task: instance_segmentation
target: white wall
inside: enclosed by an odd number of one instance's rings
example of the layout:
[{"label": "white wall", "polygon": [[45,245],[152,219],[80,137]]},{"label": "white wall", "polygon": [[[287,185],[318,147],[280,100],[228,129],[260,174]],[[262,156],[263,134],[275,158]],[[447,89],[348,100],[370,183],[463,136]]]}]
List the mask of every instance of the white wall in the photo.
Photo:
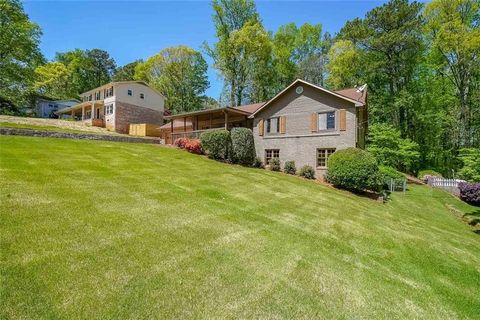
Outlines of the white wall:
[{"label": "white wall", "polygon": [[[130,104],[148,108],[158,111],[164,111],[165,102],[165,98],[149,87],[142,84],[136,83],[117,83],[114,87],[114,92],[115,100],[118,101]],[[128,96],[128,90],[132,90],[132,96]],[[141,93],[145,94],[144,95],[144,99],[139,98]]]}]

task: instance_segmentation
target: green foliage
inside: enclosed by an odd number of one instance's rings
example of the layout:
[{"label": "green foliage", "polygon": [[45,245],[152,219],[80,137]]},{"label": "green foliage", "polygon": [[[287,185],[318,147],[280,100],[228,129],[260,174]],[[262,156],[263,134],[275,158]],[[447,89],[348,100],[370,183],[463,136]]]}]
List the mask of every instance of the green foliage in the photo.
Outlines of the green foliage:
[{"label": "green foliage", "polygon": [[418,168],[420,155],[417,144],[409,139],[405,139],[401,138],[399,130],[390,125],[384,124],[374,124],[369,128],[368,143],[367,150],[373,154],[377,159],[379,163],[387,166],[391,166],[401,171],[408,172],[412,172]]},{"label": "green foliage", "polygon": [[[59,95],[64,96],[77,97],[82,93],[110,82],[116,67],[114,59],[110,57],[109,53],[103,50],[98,49],[86,50],[76,49],[71,51],[56,54],[55,61],[64,65],[68,70],[68,86],[65,92]],[[55,79],[57,75],[54,68],[49,67],[41,74],[36,73],[41,77],[37,78],[36,86],[41,88],[41,85],[45,80],[50,78]],[[48,91],[44,93],[50,95]],[[47,71],[52,73],[46,73]]]},{"label": "green foliage", "polygon": [[332,41],[331,37],[327,32],[322,39],[322,26],[319,24],[312,25],[307,22],[298,28],[293,22],[280,26],[273,38],[273,55],[275,74],[276,91],[282,90],[296,78],[302,79],[318,85],[324,85],[324,81],[326,77],[327,53]]},{"label": "green foliage", "polygon": [[368,152],[355,148],[347,148],[349,149],[338,150],[330,156],[328,163],[327,175],[326,176],[327,180],[336,186],[353,191],[361,191],[366,190],[379,191],[383,183],[377,162],[374,156]]},{"label": "green foliage", "polygon": [[38,25],[30,21],[24,10],[22,3],[18,0],[2,0],[0,3],[0,98],[1,104],[0,109],[1,113],[17,114],[20,112],[19,107],[27,103],[30,89],[33,83],[35,68],[43,62],[43,57],[40,51],[39,46],[41,34],[41,30]]},{"label": "green foliage", "polygon": [[40,66],[35,69],[35,78],[34,89],[41,94],[58,99],[68,99],[72,97],[77,97],[79,93],[75,89],[70,81],[72,77],[72,70],[68,69],[62,62],[52,62],[44,65]]},{"label": "green foliage", "polygon": [[137,60],[135,61],[127,64],[123,66],[116,69],[114,74],[112,78],[112,81],[130,81],[135,80],[135,69],[138,64],[144,62],[141,60]]},{"label": "green foliage", "polygon": [[252,165],[255,168],[264,168],[264,165],[262,159],[258,157],[255,157],[254,161]]},{"label": "green foliage", "polygon": [[178,46],[164,49],[144,62],[137,65],[135,69],[135,79],[145,81],[167,97],[168,108],[174,113],[178,113],[197,110],[202,108],[205,98],[204,94],[209,85],[207,74],[208,66],[200,52],[186,46]]},{"label": "green foliage", "polygon": [[305,165],[300,168],[298,175],[307,179],[315,179],[315,170],[309,165]]},{"label": "green foliage", "polygon": [[420,170],[417,176],[418,176],[419,179],[424,180],[426,176],[443,177],[442,174],[434,170],[428,169],[426,170]]},{"label": "green foliage", "polygon": [[211,46],[205,43],[205,49],[214,62],[214,66],[225,80],[223,95],[227,105],[237,106],[249,101],[262,101],[270,97],[272,92],[270,86],[272,74],[271,59],[271,52],[272,48],[270,36],[261,23],[253,0],[214,0],[212,4],[214,12],[213,19],[217,38],[217,42]]},{"label": "green foliage", "polygon": [[231,144],[230,134],[228,130],[221,129],[219,130],[215,130],[203,132],[200,136],[201,143],[204,150],[208,157],[218,160],[227,160],[229,157],[229,155]]},{"label": "green foliage", "polygon": [[379,168],[379,173],[380,173],[382,177],[387,178],[398,179],[405,178],[405,177],[402,173],[398,171],[394,168],[387,166],[380,165]]},{"label": "green foliage", "polygon": [[294,175],[296,174],[296,170],[295,161],[291,160],[290,161],[286,161],[284,165],[284,169],[283,169],[285,173]]},{"label": "green foliage", "polygon": [[230,133],[231,141],[231,156],[233,161],[246,165],[251,165],[255,158],[255,149],[253,133],[251,129],[245,128],[233,128]]},{"label": "green foliage", "polygon": [[458,176],[462,179],[472,182],[480,182],[480,148],[465,148],[460,150],[459,158],[463,164],[462,168],[458,172]]},{"label": "green foliage", "polygon": [[281,170],[281,166],[280,161],[278,158],[273,158],[268,161],[269,169],[269,170],[274,171],[279,171]]},{"label": "green foliage", "polygon": [[362,69],[363,68],[351,66],[360,66],[363,56],[361,51],[357,49],[352,41],[348,40],[338,40],[330,49],[328,53],[329,60],[328,69],[329,72],[328,85],[333,88],[339,88],[337,89],[352,87],[365,81],[365,77],[361,75]]}]

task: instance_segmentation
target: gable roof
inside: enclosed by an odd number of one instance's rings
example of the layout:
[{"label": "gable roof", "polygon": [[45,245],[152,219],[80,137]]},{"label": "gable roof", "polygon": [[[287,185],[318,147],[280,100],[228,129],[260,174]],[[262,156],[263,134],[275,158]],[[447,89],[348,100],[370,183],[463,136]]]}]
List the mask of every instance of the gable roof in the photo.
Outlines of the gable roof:
[{"label": "gable roof", "polygon": [[253,113],[256,111],[265,104],[265,102],[262,102],[253,104],[239,106],[237,107],[233,107],[236,109],[251,113]]},{"label": "gable roof", "polygon": [[259,112],[265,108],[281,96],[287,91],[295,85],[300,83],[329,94],[330,94],[339,98],[355,104],[355,106],[363,106],[364,104],[365,103],[334,91],[331,91],[322,87],[315,85],[300,79],[297,79],[293,82],[283,90],[271,99],[265,103],[252,114],[251,113],[250,118],[252,118]]},{"label": "gable roof", "polygon": [[365,105],[366,103],[367,93],[367,89],[360,91],[359,92],[357,88],[349,88],[345,89],[339,90],[334,91],[339,94],[352,99],[360,102]]}]

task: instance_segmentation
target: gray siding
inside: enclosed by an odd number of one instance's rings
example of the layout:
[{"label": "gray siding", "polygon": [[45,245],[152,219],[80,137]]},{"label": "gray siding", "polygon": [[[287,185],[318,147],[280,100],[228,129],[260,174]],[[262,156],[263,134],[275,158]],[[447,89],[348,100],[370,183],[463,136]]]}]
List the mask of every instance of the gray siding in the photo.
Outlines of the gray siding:
[{"label": "gray siding", "polygon": [[[317,169],[317,177],[321,178],[326,170],[316,166],[317,148],[329,148],[342,149],[356,146],[357,122],[357,110],[353,103],[303,84],[304,92],[298,95],[295,91],[296,85],[279,97],[263,110],[255,115],[253,131],[257,156],[264,160],[266,149],[279,149],[282,168],[285,161],[294,160],[298,168],[307,164]],[[336,110],[336,129],[332,131],[311,132],[311,113],[335,111]],[[265,125],[265,135],[260,137],[258,125],[260,120],[278,116],[285,116],[286,122],[286,132],[282,134],[267,134]],[[346,131],[339,131],[339,109],[346,109]]]}]

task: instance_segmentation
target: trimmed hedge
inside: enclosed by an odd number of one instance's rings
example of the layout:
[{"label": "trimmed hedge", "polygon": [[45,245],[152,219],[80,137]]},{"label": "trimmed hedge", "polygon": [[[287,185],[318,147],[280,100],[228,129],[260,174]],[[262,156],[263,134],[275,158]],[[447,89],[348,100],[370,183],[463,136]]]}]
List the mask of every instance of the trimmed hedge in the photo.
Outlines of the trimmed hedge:
[{"label": "trimmed hedge", "polygon": [[458,185],[460,192],[460,198],[464,201],[468,203],[473,205],[480,206],[480,183],[474,183],[462,182]]},{"label": "trimmed hedge", "polygon": [[373,155],[363,150],[355,148],[349,148],[347,149],[337,151],[331,155],[328,161],[328,167],[326,177],[329,182],[338,187],[353,191],[365,191],[363,190],[379,191],[383,183],[377,162]]},{"label": "trimmed hedge", "polygon": [[387,166],[379,166],[379,171],[381,175],[385,178],[400,179],[405,178],[405,176],[400,172],[395,169],[395,168]]},{"label": "trimmed hedge", "polygon": [[315,171],[312,166],[308,165],[305,165],[301,167],[299,171],[299,176],[303,177],[307,179],[315,179]]},{"label": "trimmed hedge", "polygon": [[294,175],[296,174],[296,170],[295,161],[286,161],[284,165],[284,171],[285,173]]},{"label": "trimmed hedge", "polygon": [[252,130],[247,128],[233,128],[230,133],[231,143],[231,161],[245,165],[251,165],[254,161],[256,155],[255,150],[254,139]]},{"label": "trimmed hedge", "polygon": [[201,143],[204,150],[208,157],[219,160],[227,160],[229,156],[229,151],[231,143],[229,130],[220,129],[216,130],[203,132],[200,136]]}]

